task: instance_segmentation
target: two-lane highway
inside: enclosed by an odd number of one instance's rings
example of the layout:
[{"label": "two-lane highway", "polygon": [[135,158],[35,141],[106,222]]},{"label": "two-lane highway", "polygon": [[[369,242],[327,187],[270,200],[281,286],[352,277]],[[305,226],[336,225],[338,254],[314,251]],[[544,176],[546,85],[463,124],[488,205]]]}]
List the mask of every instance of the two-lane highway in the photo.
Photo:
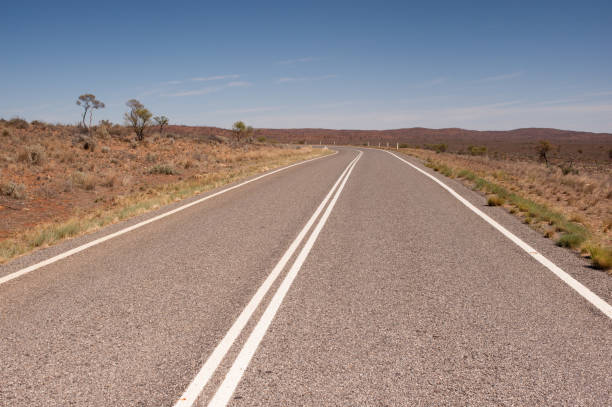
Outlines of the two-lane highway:
[{"label": "two-lane highway", "polygon": [[[603,303],[603,311],[437,184],[406,163],[383,151],[340,148],[339,153],[275,173],[96,245],[0,285],[0,405],[22,406],[85,405],[105,406],[264,405],[612,405],[612,323],[605,311],[612,297],[612,278],[587,267],[571,254],[558,250],[498,208],[485,208],[483,199],[454,184],[456,191],[547,256],[549,260],[583,281]],[[0,267],[0,278],[16,271],[10,264]],[[19,264],[29,265],[27,256]]]}]

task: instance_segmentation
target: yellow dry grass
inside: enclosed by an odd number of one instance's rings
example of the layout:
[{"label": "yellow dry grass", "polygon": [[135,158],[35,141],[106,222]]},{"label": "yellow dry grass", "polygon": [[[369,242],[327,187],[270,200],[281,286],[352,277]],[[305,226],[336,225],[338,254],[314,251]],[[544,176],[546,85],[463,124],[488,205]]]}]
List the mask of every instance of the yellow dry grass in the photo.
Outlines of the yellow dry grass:
[{"label": "yellow dry grass", "polygon": [[[94,137],[95,148],[85,150],[72,126],[49,126],[43,132],[30,129],[0,129],[0,135],[5,143],[0,158],[0,185],[7,185],[6,191],[14,191],[7,186],[20,185],[26,193],[18,199],[5,194],[0,205],[21,205],[26,208],[41,202],[47,213],[36,218],[34,224],[2,222],[13,226],[0,241],[0,263],[40,248],[54,244],[67,238],[92,232],[102,227],[158,208],[170,203],[279,167],[330,153],[329,150],[280,146],[247,144],[236,146],[203,142],[187,138],[176,139],[154,135],[139,145],[123,137]],[[68,213],[58,211],[67,201],[75,207]],[[1,216],[16,216],[21,213],[4,209]]]}]

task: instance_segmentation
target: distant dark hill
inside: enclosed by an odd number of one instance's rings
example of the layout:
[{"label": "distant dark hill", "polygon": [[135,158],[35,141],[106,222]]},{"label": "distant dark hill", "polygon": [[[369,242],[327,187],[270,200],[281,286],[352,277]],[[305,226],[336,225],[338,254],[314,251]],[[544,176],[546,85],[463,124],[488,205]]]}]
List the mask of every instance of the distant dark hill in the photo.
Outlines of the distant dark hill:
[{"label": "distant dark hill", "polygon": [[361,145],[369,143],[376,146],[380,143],[384,146],[387,142],[392,146],[401,143],[416,147],[422,147],[428,144],[446,144],[449,151],[458,152],[467,150],[468,146],[486,146],[489,151],[514,156],[535,156],[535,145],[541,140],[547,140],[553,144],[556,156],[563,158],[589,159],[599,161],[609,161],[609,152],[612,147],[612,134],[583,132],[544,128],[526,128],[507,131],[480,131],[455,128],[433,129],[416,127],[412,128],[385,130],[341,130],[319,129],[257,129],[255,133],[280,142],[291,143],[303,142],[307,144],[346,144]]},{"label": "distant dark hill", "polygon": [[[422,147],[428,144],[446,144],[450,152],[466,151],[469,146],[486,146],[489,151],[512,156],[535,156],[535,145],[541,140],[548,140],[554,147],[554,154],[560,158],[601,161],[606,162],[610,160],[610,151],[612,147],[612,134],[584,132],[545,128],[525,128],[506,131],[481,131],[456,128],[432,129],[416,127],[412,128],[385,130],[342,130],[307,128],[301,129],[255,129],[256,137],[264,136],[268,139],[283,143],[328,144],[344,144],[363,145],[369,143],[375,145],[389,143],[391,147],[398,143],[416,147]],[[168,131],[178,134],[208,138],[212,136],[230,137],[232,131],[215,127],[169,126]]]}]

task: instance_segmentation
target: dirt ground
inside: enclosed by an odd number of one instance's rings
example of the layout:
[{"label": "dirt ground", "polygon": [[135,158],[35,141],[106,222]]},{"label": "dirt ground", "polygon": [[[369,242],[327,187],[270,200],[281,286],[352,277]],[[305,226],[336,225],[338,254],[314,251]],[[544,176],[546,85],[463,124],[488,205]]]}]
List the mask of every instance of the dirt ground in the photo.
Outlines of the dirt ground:
[{"label": "dirt ground", "polygon": [[238,167],[246,163],[261,162],[301,152],[292,148],[253,143],[234,145],[222,137],[185,136],[168,133],[161,135],[151,130],[149,136],[142,142],[136,141],[128,129],[121,126],[99,126],[91,135],[74,126],[53,125],[15,121],[11,122],[0,122],[0,234],[0,240],[46,222],[57,222],[68,218],[79,211],[86,212],[95,208],[111,207],[118,197],[148,190],[157,186],[175,183]]}]

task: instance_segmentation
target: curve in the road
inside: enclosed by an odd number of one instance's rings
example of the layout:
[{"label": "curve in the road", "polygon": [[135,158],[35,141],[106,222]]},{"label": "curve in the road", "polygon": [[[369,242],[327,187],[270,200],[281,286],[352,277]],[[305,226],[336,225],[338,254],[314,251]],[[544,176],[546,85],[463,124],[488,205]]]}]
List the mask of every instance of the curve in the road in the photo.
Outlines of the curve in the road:
[{"label": "curve in the road", "polygon": [[455,198],[497,230],[553,273],[575,291],[609,318],[612,319],[612,306],[605,301],[590,290],[528,244],[477,208],[450,187],[435,177],[406,160],[389,151],[382,150],[403,162],[435,182],[448,192]]}]

